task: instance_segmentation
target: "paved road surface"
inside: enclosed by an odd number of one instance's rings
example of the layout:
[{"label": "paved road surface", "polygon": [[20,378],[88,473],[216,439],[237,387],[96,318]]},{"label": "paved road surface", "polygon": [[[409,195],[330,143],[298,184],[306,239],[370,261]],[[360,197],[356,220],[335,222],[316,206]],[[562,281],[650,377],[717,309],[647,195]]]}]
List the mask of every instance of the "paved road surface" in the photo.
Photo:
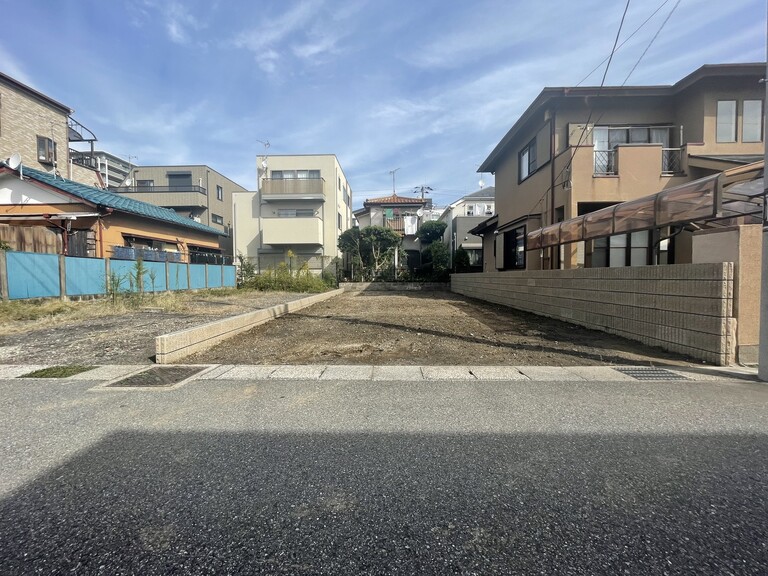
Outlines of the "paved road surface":
[{"label": "paved road surface", "polygon": [[741,381],[688,382],[479,380],[367,381],[341,380],[196,380],[174,390],[103,390],[89,380],[46,381],[0,380],[0,574],[764,574],[768,573],[768,385]]}]

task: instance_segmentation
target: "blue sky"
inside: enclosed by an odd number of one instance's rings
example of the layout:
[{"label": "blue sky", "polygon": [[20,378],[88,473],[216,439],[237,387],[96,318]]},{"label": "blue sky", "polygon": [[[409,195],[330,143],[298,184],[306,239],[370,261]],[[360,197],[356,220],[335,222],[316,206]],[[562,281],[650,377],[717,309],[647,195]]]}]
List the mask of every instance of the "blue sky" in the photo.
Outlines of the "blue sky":
[{"label": "blue sky", "polygon": [[[625,4],[624,0],[417,0],[185,0],[25,0],[0,0],[6,25],[0,41],[0,70],[75,109],[74,117],[98,136],[98,147],[118,155],[138,157],[138,164],[207,164],[248,188],[256,187],[255,157],[265,149],[257,140],[269,140],[272,154],[335,153],[353,188],[355,208],[367,197],[385,196],[392,190],[391,170],[396,169],[397,193],[407,195],[422,183],[434,188],[433,201],[442,206],[478,188],[478,166],[544,86],[576,85],[609,55]],[[667,22],[628,80],[627,85],[671,84],[706,63],[764,61],[766,50],[766,0],[682,0],[669,17],[678,0],[632,0],[619,42],[626,40],[656,9],[661,8],[614,56],[605,84],[621,85],[667,17]],[[604,64],[582,84],[600,85]]]}]

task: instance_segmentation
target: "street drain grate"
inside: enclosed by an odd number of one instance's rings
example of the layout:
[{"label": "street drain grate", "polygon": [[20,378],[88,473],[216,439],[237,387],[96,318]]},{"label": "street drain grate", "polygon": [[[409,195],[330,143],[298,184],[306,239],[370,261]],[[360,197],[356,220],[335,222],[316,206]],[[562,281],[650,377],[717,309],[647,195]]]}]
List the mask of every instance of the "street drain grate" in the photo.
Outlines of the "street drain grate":
[{"label": "street drain grate", "polygon": [[205,369],[205,367],[174,366],[170,367],[154,367],[142,372],[124,378],[108,385],[108,387],[170,387],[196,374]]},{"label": "street drain grate", "polygon": [[634,367],[632,368],[614,368],[615,370],[639,380],[657,380],[666,381],[689,380],[687,377],[681,375],[662,368],[644,367]]}]

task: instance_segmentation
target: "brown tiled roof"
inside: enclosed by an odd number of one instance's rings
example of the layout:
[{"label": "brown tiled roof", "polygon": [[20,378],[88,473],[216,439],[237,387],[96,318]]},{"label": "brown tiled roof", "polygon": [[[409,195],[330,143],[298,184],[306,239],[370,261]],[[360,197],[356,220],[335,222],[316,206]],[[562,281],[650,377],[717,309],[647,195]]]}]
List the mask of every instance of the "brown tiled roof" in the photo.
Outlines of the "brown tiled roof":
[{"label": "brown tiled roof", "polygon": [[407,198],[394,194],[386,197],[367,199],[364,202],[364,206],[372,205],[395,204],[409,204],[413,205],[418,204],[423,204],[427,203],[418,198]]}]

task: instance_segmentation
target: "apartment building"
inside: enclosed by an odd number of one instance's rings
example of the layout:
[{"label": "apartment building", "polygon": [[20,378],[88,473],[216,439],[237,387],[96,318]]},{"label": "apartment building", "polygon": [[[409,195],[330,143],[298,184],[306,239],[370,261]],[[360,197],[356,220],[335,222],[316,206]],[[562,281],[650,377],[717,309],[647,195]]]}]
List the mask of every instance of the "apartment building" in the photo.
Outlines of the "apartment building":
[{"label": "apartment building", "polygon": [[239,192],[234,195],[233,212],[235,253],[250,260],[259,271],[274,269],[284,262],[298,268],[306,262],[312,272],[319,273],[332,265],[334,258],[342,256],[337,246],[339,235],[352,226],[352,189],[336,156],[332,154],[312,155],[274,155],[257,157],[259,180],[258,192]]},{"label": "apartment building", "polygon": [[[72,117],[73,109],[5,74],[0,72],[0,161],[18,155],[23,165],[62,176],[89,186],[102,186],[93,155],[93,147],[96,136]],[[86,148],[82,150],[73,149],[69,145]]]},{"label": "apartment building", "polygon": [[463,248],[469,256],[471,270],[482,270],[482,238],[470,232],[475,227],[485,221],[491,216],[495,214],[495,187],[491,186],[479,190],[465,196],[450,204],[440,215],[439,220],[446,223],[446,229],[442,240],[450,247],[450,266],[453,267],[454,254],[459,247]]},{"label": "apartment building", "polygon": [[232,200],[234,193],[245,192],[245,188],[207,165],[157,166],[137,166],[131,165],[129,179],[122,184],[131,183],[113,189],[117,194],[173,210],[183,216],[210,227],[221,231],[221,250],[226,255],[233,255],[231,231],[233,225]]},{"label": "apartment building", "polygon": [[477,170],[496,174],[496,215],[471,230],[484,238],[484,271],[639,265],[690,261],[691,227],[655,227],[626,234],[614,234],[610,224],[602,237],[584,241],[536,242],[529,241],[541,230],[625,202],[667,190],[762,159],[764,147],[764,63],[705,65],[673,85],[621,87],[564,87],[544,89]]}]

